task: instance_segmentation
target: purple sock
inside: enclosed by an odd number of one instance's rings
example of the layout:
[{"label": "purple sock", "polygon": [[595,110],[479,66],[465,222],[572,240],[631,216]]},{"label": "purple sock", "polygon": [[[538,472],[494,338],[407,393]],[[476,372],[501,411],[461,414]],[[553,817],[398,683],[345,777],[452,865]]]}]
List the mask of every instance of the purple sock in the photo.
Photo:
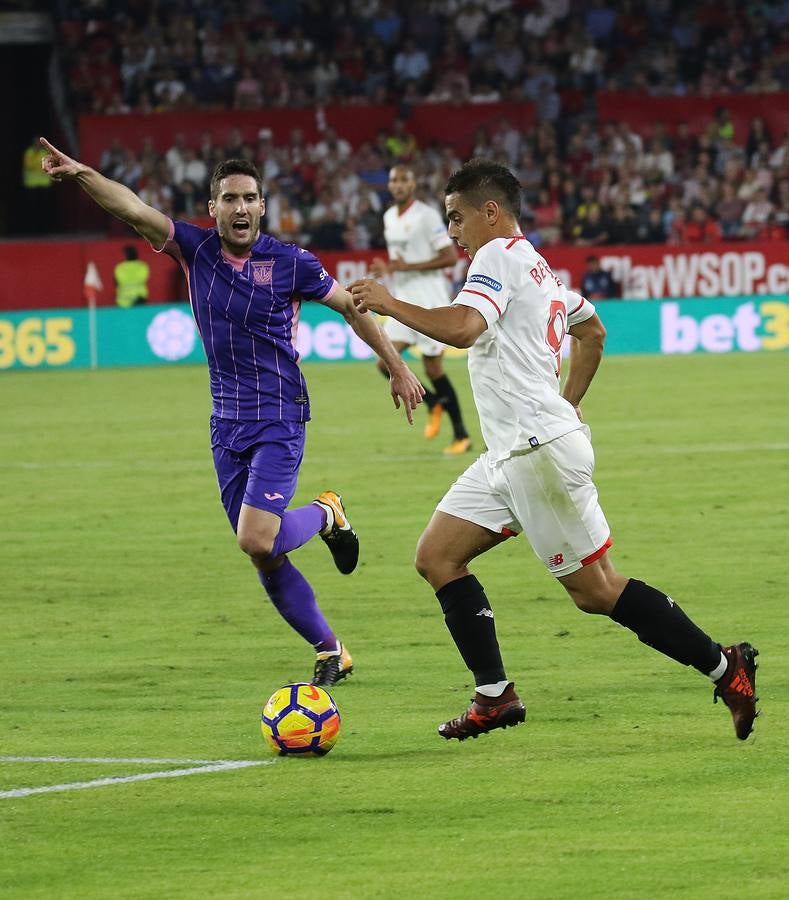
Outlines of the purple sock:
[{"label": "purple sock", "polygon": [[317,604],[313,590],[307,580],[286,557],[281,567],[267,573],[259,571],[259,577],[275,608],[294,630],[315,647],[318,652],[333,650],[338,646],[337,639]]},{"label": "purple sock", "polygon": [[306,506],[286,511],[282,516],[280,529],[274,542],[271,553],[272,557],[284,554],[296,549],[304,544],[321,531],[326,525],[326,511],[315,504],[309,504]]}]

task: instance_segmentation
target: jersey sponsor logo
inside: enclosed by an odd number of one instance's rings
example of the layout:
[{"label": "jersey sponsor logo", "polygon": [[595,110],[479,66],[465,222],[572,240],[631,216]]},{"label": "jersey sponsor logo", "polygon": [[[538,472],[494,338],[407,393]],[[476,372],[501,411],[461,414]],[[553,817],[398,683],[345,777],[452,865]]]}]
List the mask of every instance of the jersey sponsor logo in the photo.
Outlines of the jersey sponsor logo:
[{"label": "jersey sponsor logo", "polygon": [[553,555],[548,558],[548,564],[550,568],[556,568],[560,566],[564,563],[564,558],[562,553],[558,553]]},{"label": "jersey sponsor logo", "polygon": [[483,284],[498,292],[502,290],[502,284],[498,281],[487,275],[475,274],[468,278],[468,282]]},{"label": "jersey sponsor logo", "polygon": [[273,275],[274,260],[267,260],[265,261],[253,261],[251,264],[254,285],[272,285]]},{"label": "jersey sponsor logo", "polygon": [[322,281],[329,277],[327,270],[325,268],[321,268],[319,275],[319,279]]}]

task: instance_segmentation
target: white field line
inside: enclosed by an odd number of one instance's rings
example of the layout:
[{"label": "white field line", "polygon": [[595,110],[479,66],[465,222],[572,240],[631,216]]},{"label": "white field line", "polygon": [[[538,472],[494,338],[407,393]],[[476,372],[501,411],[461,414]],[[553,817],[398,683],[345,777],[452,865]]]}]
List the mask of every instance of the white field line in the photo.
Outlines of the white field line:
[{"label": "white field line", "polygon": [[0,763],[35,763],[39,762],[46,763],[111,763],[149,765],[163,764],[188,765],[207,765],[234,762],[234,760],[212,760],[173,758],[145,758],[87,757],[41,756],[0,756]]},{"label": "white field line", "polygon": [[[75,790],[167,778],[174,778],[192,775],[235,770],[245,768],[273,764],[275,759],[266,760],[205,761],[201,764],[184,768],[144,773],[135,775],[101,778],[88,781],[66,783],[28,788],[22,788],[0,791],[0,799],[8,799],[25,797],[30,795]],[[181,760],[153,759],[142,758],[132,759],[98,758],[34,757],[0,757],[0,762],[46,762],[148,764],[166,764],[170,762],[185,762]]]}]

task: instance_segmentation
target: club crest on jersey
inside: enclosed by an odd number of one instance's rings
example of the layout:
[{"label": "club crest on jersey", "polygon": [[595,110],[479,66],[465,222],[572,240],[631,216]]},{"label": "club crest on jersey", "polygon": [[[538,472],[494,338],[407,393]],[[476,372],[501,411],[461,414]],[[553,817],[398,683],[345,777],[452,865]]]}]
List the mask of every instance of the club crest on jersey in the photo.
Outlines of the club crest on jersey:
[{"label": "club crest on jersey", "polygon": [[274,260],[269,260],[265,261],[253,261],[251,265],[254,285],[271,285],[272,283]]},{"label": "club crest on jersey", "polygon": [[502,284],[498,281],[489,276],[480,274],[476,274],[469,277],[468,281],[471,282],[483,284],[498,292],[502,290]]}]

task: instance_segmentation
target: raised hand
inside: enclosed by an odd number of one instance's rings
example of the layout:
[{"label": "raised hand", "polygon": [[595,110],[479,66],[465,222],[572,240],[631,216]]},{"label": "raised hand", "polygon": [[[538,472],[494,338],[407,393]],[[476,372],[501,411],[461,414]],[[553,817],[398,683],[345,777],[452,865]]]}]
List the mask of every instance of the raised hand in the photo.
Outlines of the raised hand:
[{"label": "raised hand", "polygon": [[60,181],[65,178],[74,178],[85,169],[85,166],[57,149],[44,138],[40,136],[39,140],[42,146],[49,152],[42,160],[42,169],[53,181]]}]

